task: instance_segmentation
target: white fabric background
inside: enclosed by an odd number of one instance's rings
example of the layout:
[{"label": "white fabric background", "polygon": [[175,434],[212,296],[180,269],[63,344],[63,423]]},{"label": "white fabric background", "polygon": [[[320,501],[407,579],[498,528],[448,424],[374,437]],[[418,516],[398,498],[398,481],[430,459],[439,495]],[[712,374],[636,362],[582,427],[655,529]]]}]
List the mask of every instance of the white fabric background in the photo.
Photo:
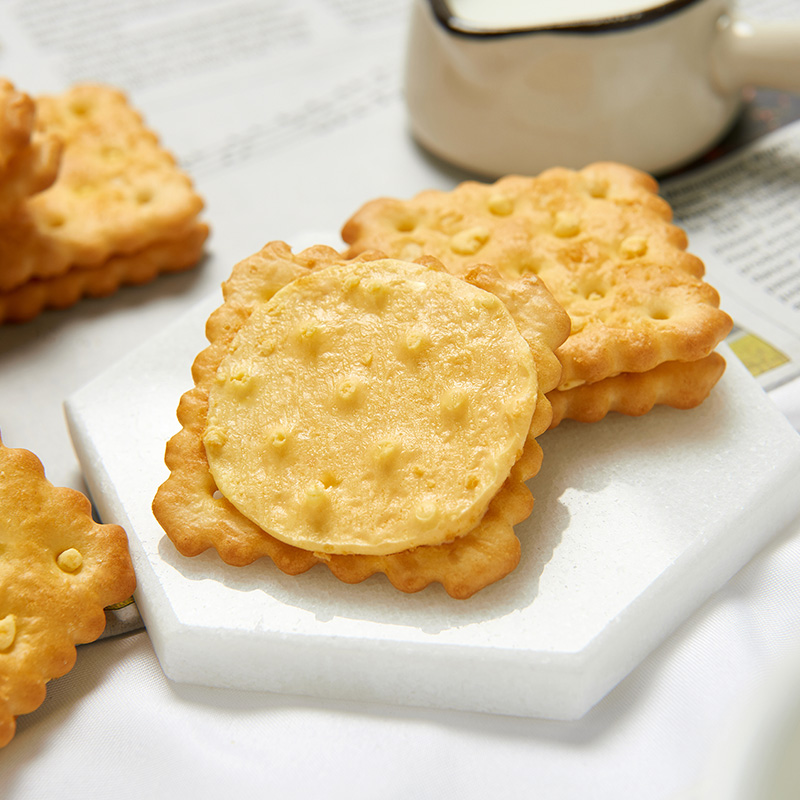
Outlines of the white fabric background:
[{"label": "white fabric background", "polygon": [[80,647],[77,667],[51,685],[44,706],[19,720],[18,736],[0,756],[0,797],[22,800],[50,797],[67,798],[218,797],[355,798],[398,797],[487,798],[675,798],[689,795],[715,764],[715,753],[731,734],[743,704],[800,645],[800,524],[796,524],[744,568],[582,720],[569,723],[421,709],[378,706],[177,685],[164,678],[144,631]]}]

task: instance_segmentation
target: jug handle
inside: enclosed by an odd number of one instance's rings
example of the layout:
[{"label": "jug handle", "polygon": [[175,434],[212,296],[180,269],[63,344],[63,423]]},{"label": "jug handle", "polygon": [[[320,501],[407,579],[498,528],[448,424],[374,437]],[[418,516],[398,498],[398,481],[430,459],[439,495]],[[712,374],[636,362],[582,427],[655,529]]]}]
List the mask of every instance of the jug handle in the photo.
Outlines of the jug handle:
[{"label": "jug handle", "polygon": [[752,86],[790,91],[800,91],[800,21],[774,22],[756,21],[734,15],[725,14],[718,20],[715,47],[712,55],[714,72],[718,86],[725,93],[736,91],[746,86]]}]

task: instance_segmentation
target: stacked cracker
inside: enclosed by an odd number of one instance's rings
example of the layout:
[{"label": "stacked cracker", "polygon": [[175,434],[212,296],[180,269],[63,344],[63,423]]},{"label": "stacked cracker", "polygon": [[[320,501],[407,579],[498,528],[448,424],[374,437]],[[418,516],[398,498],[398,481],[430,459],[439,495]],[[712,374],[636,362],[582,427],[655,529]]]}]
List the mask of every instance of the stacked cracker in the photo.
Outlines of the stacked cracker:
[{"label": "stacked cracker", "polygon": [[409,200],[379,199],[367,203],[343,226],[348,258],[375,247],[394,257],[407,258],[427,254],[438,257],[453,274],[463,274],[479,261],[494,264],[511,283],[524,275],[538,275],[569,314],[572,334],[557,352],[564,369],[559,386],[548,394],[554,410],[553,427],[565,418],[596,422],[612,410],[632,415],[645,414],[657,403],[688,409],[702,403],[724,370],[724,359],[713,350],[730,330],[733,321],[719,309],[719,294],[703,280],[704,266],[698,258],[686,252],[686,234],[671,222],[671,208],[657,193],[657,184],[649,175],[620,164],[597,163],[578,171],[555,168],[533,178],[508,176],[490,185],[467,181],[450,192],[426,191]]},{"label": "stacked cracker", "polygon": [[136,584],[124,530],[116,525],[103,525],[93,521],[89,499],[75,490],[53,486],[45,477],[41,462],[27,450],[6,448],[0,440],[0,633],[0,748],[9,742],[16,731],[16,716],[34,711],[44,701],[47,682],[68,672],[76,661],[76,644],[93,641],[102,634],[106,623],[104,608],[129,598]]},{"label": "stacked cracker", "polygon": [[409,201],[381,199],[367,203],[344,225],[345,255],[320,246],[296,255],[283,243],[273,243],[236,266],[206,330],[211,344],[193,364],[194,388],[183,396],[177,413],[183,429],[166,445],[169,476],[154,499],[154,514],[181,553],[192,556],[214,547],[226,563],[241,566],[267,555],[285,572],[298,575],[321,561],[342,581],[356,583],[380,571],[401,591],[412,592],[438,581],[452,597],[465,598],[511,572],[520,557],[513,526],[532,513],[532,497],[525,483],[539,472],[542,452],[535,438],[565,418],[596,422],[612,410],[638,416],[660,403],[688,409],[702,402],[722,373],[725,361],[713,350],[732,326],[715,290],[703,281],[703,263],[686,252],[687,242],[651,177],[622,165],[601,163],[579,171],[552,169],[535,178],[507,177],[490,186],[469,181],[449,193],[426,191]]},{"label": "stacked cracker", "polygon": [[6,220],[30,196],[49,187],[56,178],[61,154],[61,140],[52,133],[37,131],[35,127],[35,103],[29,96],[16,90],[10,82],[0,78],[0,221]]},{"label": "stacked cracker", "polygon": [[192,367],[195,387],[182,397],[177,414],[183,429],[167,444],[166,461],[171,473],[154,498],[154,514],[181,554],[192,556],[214,547],[226,563],[243,566],[266,555],[285,573],[298,574],[321,562],[340,580],[353,584],[381,571],[400,590],[412,593],[438,581],[452,597],[464,598],[511,572],[519,560],[520,546],[512,527],[530,514],[534,500],[524,483],[538,472],[543,454],[535,438],[548,428],[553,414],[545,395],[558,385],[561,368],[554,352],[568,335],[569,318],[535,275],[506,281],[492,268],[481,265],[457,278],[434,259],[403,261],[370,252],[348,261],[328,247],[316,247],[294,255],[285,243],[274,242],[236,266],[224,287],[224,304],[208,319],[208,345]]},{"label": "stacked cracker", "polygon": [[200,259],[209,228],[197,218],[204,204],[187,178],[120,91],[99,85],[79,85],[60,95],[39,97],[35,102],[6,82],[0,82],[0,321],[28,321],[47,307],[61,308],[74,304],[80,297],[109,295],[122,285],[147,282],[162,272],[182,270],[194,266]]}]

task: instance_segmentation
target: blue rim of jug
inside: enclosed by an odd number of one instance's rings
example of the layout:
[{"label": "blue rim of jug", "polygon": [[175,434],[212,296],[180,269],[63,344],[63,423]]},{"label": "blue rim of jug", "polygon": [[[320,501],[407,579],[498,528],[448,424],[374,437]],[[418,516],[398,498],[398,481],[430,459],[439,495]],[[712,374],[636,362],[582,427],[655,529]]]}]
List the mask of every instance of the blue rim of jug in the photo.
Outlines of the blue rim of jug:
[{"label": "blue rim of jug", "polygon": [[584,21],[519,28],[487,29],[476,28],[473,24],[460,17],[451,10],[448,0],[427,0],[436,18],[443,27],[456,34],[474,37],[494,37],[511,36],[534,33],[590,33],[607,32],[631,28],[650,23],[656,22],[703,0],[674,0],[654,6],[632,14],[606,17]]}]

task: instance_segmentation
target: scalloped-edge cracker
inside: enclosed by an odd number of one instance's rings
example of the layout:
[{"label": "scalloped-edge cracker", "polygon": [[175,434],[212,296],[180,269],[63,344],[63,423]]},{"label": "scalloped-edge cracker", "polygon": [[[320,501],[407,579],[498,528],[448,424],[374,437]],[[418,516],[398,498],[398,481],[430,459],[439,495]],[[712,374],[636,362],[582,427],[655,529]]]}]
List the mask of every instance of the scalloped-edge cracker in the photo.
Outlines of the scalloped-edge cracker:
[{"label": "scalloped-edge cracker", "polygon": [[[210,471],[203,437],[206,431],[209,390],[216,378],[217,370],[239,330],[256,307],[268,301],[281,287],[311,271],[343,263],[343,258],[330,247],[316,246],[295,255],[284,242],[273,242],[237,265],[223,288],[224,304],[210,315],[205,332],[210,344],[196,357],[192,370],[195,386],[181,397],[177,419],[183,428],[167,443],[165,461],[170,473],[153,500],[153,513],[180,553],[191,557],[213,547],[225,563],[241,567],[267,555],[286,574],[299,574],[323,562],[337,578],[349,583],[357,583],[376,573],[385,573],[393,585],[404,592],[417,592],[433,582],[439,582],[452,597],[465,598],[508,574],[518,563],[521,547],[512,527],[530,513],[534,502],[525,482],[538,472],[543,454],[535,438],[549,427],[553,413],[544,394],[557,386],[560,369],[551,352],[566,336],[569,320],[540,281],[532,295],[542,300],[532,317],[542,313],[551,321],[542,325],[550,334],[534,334],[535,325],[527,325],[528,334],[541,336],[532,349],[538,377],[537,403],[522,453],[476,527],[450,542],[436,545],[423,545],[392,554],[326,554],[298,548],[269,535],[237,510],[218,490]],[[383,253],[363,253],[357,260],[374,261],[385,258]],[[500,279],[488,268],[482,279],[489,282]],[[542,358],[548,340],[551,346],[549,357]],[[428,258],[422,262],[435,267]],[[525,325],[519,328],[525,337]]]},{"label": "scalloped-edge cracker", "polygon": [[45,699],[47,681],[67,674],[76,661],[76,645],[96,640],[103,632],[106,622],[105,607],[128,599],[136,586],[125,531],[117,525],[101,524],[92,519],[90,501],[77,490],[53,486],[46,478],[40,460],[28,450],[8,448],[0,440],[0,747],[8,744],[15,734],[17,716],[35,711]]},{"label": "scalloped-edge cracker", "polygon": [[49,187],[57,177],[62,149],[61,139],[52,132],[44,132],[36,130],[36,108],[34,100],[28,95],[19,91],[6,79],[0,78],[0,219],[5,219],[14,213],[25,199]]},{"label": "scalloped-edge cracker", "polygon": [[13,216],[0,224],[0,290],[7,291],[34,279],[52,278],[73,269],[98,267],[113,257],[133,255],[166,240],[174,240],[193,228],[204,203],[187,176],[120,90],[101,85],[80,84],[61,94],[36,97],[36,128],[40,132],[58,137],[64,144],[58,177],[49,188],[36,194],[23,203]]},{"label": "scalloped-edge cracker", "polygon": [[34,127],[35,115],[35,105],[29,96],[17,90],[11,82],[4,78],[0,78],[0,170],[4,170],[12,159],[29,144]]},{"label": "scalloped-edge cracker", "polygon": [[331,554],[384,554],[451,541],[474,527],[523,450],[537,397],[537,376],[531,350],[504,304],[495,296],[438,268],[390,259],[332,265],[292,281],[250,315],[218,369],[209,393],[209,413],[204,441],[211,472],[220,491],[241,512],[275,537],[304,549]]},{"label": "scalloped-edge cracker", "polygon": [[341,238],[350,246],[345,255],[351,258],[363,250],[378,249],[395,258],[413,258],[425,253],[440,259],[448,269],[459,275],[479,261],[493,264],[513,280],[524,274],[537,274],[571,316],[571,336],[556,352],[563,365],[560,388],[568,389],[625,373],[646,372],[667,361],[686,362],[705,358],[728,333],[733,322],[719,307],[719,293],[703,280],[704,264],[687,250],[687,236],[672,220],[671,207],[657,193],[657,184],[651,176],[621,164],[597,163],[577,171],[553,167],[536,177],[508,176],[488,185],[469,180],[449,192],[428,190],[407,201],[382,197],[364,204],[344,225]]},{"label": "scalloped-edge cracker", "polygon": [[555,390],[547,393],[553,409],[552,429],[565,419],[572,419],[581,422],[597,422],[613,411],[630,416],[640,416],[650,412],[657,404],[685,410],[697,407],[705,400],[722,375],[725,369],[725,359],[718,353],[714,352],[706,357],[689,362],[665,362],[646,372],[640,373],[625,373],[591,384],[586,384],[567,390]]},{"label": "scalloped-edge cracker", "polygon": [[179,237],[155,243],[136,253],[111,257],[102,265],[92,268],[73,268],[60,275],[49,278],[33,279],[8,291],[0,292],[0,323],[16,323],[29,321],[46,309],[62,309],[73,305],[84,297],[102,297],[111,294],[124,285],[138,285],[146,283],[162,274],[186,270],[196,265],[201,258],[209,230],[205,223],[197,222]]}]

